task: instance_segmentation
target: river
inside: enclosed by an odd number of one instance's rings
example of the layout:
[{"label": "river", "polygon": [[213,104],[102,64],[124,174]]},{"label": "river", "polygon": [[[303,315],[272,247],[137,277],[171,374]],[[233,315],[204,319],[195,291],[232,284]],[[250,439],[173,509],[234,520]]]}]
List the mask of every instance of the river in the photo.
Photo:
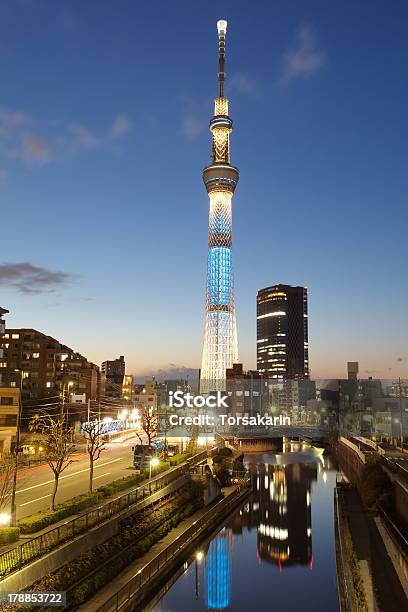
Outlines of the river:
[{"label": "river", "polygon": [[336,469],[330,457],[310,449],[305,451],[276,454],[246,455],[245,462],[251,471],[252,491],[250,498],[227,519],[214,536],[202,544],[188,561],[184,563],[145,610],[161,612],[182,612],[214,610],[230,610],[238,612],[257,612],[263,610],[326,612],[338,612],[333,519],[333,493],[336,477]]}]

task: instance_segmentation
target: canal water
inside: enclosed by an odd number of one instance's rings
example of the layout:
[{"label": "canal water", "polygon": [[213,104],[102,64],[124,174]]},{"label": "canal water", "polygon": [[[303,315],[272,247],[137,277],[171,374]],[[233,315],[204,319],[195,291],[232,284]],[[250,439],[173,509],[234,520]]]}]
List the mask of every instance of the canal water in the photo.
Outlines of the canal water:
[{"label": "canal water", "polygon": [[184,563],[145,610],[161,612],[186,612],[216,610],[231,610],[235,612],[257,612],[263,610],[326,612],[338,612],[333,519],[333,491],[336,479],[336,469],[330,457],[310,448],[303,452],[291,452],[279,454],[245,455],[245,462],[251,471],[252,491],[250,498],[230,516],[213,537],[202,544],[191,558]]}]

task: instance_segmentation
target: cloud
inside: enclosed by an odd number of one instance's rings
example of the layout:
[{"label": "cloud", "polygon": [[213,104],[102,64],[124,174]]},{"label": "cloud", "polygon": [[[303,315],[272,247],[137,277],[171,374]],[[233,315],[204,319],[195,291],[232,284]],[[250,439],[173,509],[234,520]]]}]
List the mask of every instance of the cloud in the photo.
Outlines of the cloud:
[{"label": "cloud", "polygon": [[125,135],[130,131],[131,127],[131,122],[126,116],[122,115],[118,115],[115,119],[110,130],[110,136],[115,139],[120,138]]},{"label": "cloud", "polygon": [[248,75],[244,73],[237,73],[230,78],[228,82],[228,87],[230,90],[234,90],[245,94],[254,92],[256,88],[255,80]]},{"label": "cloud", "polygon": [[102,143],[101,139],[96,136],[92,133],[90,129],[83,125],[76,124],[70,126],[70,131],[73,136],[73,140],[72,144],[74,148],[85,149],[92,149],[98,147]]},{"label": "cloud", "polygon": [[285,54],[283,58],[283,72],[280,80],[280,84],[286,86],[292,81],[299,77],[309,77],[322,68],[327,62],[327,55],[325,51],[318,48],[316,38],[314,32],[310,26],[304,25],[297,30],[295,44]]},{"label": "cloud", "polygon": [[23,163],[30,166],[37,165],[43,165],[69,157],[75,157],[81,153],[100,149],[112,152],[112,140],[119,141],[131,128],[131,121],[122,114],[117,115],[110,126],[97,133],[82,123],[61,121],[52,119],[42,120],[31,117],[18,110],[0,109],[0,165],[2,158]]},{"label": "cloud", "polygon": [[44,164],[51,160],[51,153],[45,142],[38,136],[34,134],[28,134],[23,139],[21,143],[21,158],[28,164]]},{"label": "cloud", "polygon": [[17,111],[8,111],[0,110],[0,128],[7,129],[18,127],[27,123],[29,119],[28,120],[28,116],[21,112]]},{"label": "cloud", "polygon": [[65,285],[73,276],[64,272],[54,271],[41,267],[35,266],[28,262],[21,263],[8,263],[0,264],[0,285],[10,286],[25,294],[34,294],[53,291],[57,287]]}]

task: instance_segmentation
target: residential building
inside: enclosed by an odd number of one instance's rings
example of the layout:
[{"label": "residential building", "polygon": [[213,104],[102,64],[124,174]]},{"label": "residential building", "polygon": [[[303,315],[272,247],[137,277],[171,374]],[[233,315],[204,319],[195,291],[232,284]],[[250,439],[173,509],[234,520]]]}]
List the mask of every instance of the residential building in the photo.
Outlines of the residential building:
[{"label": "residential building", "polygon": [[2,382],[2,371],[6,366],[6,362],[3,361],[4,354],[4,350],[2,346],[2,338],[5,332],[5,324],[4,315],[10,313],[7,309],[0,307],[0,386]]},{"label": "residential building", "polygon": [[16,435],[17,418],[19,406],[19,396],[20,392],[19,387],[6,387],[0,386],[0,455],[10,452],[12,443]]},{"label": "residential building", "polygon": [[118,358],[113,360],[108,360],[103,362],[101,368],[102,373],[106,376],[106,383],[105,396],[108,398],[122,399],[122,387],[123,385],[126,367],[124,356],[123,355]]},{"label": "residential building", "polygon": [[347,362],[347,367],[348,379],[351,380],[357,380],[358,376],[359,367],[359,363],[357,362]]},{"label": "residential building", "polygon": [[23,371],[25,375],[22,387],[23,419],[23,426],[27,425],[29,417],[36,413],[41,406],[46,403],[50,410],[52,405],[58,408],[63,393],[66,403],[70,401],[70,394],[85,394],[86,400],[96,400],[100,399],[103,388],[101,376],[98,366],[90,362],[82,355],[55,339],[32,328],[6,329],[0,341],[4,354],[1,361],[2,367],[2,386],[19,387],[19,371]]},{"label": "residential building", "polygon": [[157,412],[158,406],[157,383],[156,379],[148,379],[141,390],[139,385],[135,391],[134,400],[135,409],[139,410],[139,414],[142,415],[147,408],[153,410],[153,412]]},{"label": "residential building", "polygon": [[266,412],[278,415],[283,412],[289,415],[306,407],[309,400],[316,398],[316,387],[315,382],[308,379],[288,380],[281,380],[274,378],[268,378],[258,371],[252,369],[244,373],[242,364],[236,364],[231,368],[226,370],[227,390],[231,413],[242,413],[251,415]]},{"label": "residential building", "polygon": [[126,401],[126,402],[130,402],[133,400],[134,392],[134,377],[131,375],[126,375],[126,373],[123,377],[122,390],[122,399]]}]

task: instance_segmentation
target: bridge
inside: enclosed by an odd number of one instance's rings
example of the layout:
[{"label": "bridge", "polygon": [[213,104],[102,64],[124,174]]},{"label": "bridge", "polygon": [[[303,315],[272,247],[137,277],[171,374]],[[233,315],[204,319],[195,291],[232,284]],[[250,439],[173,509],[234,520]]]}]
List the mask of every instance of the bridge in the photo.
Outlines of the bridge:
[{"label": "bridge", "polygon": [[285,442],[296,441],[312,444],[315,442],[321,443],[329,438],[332,434],[330,430],[307,426],[281,426],[277,427],[252,427],[228,429],[225,433],[217,432],[216,436],[220,437],[230,446],[244,453],[249,452],[278,452],[283,450],[283,446]]}]

